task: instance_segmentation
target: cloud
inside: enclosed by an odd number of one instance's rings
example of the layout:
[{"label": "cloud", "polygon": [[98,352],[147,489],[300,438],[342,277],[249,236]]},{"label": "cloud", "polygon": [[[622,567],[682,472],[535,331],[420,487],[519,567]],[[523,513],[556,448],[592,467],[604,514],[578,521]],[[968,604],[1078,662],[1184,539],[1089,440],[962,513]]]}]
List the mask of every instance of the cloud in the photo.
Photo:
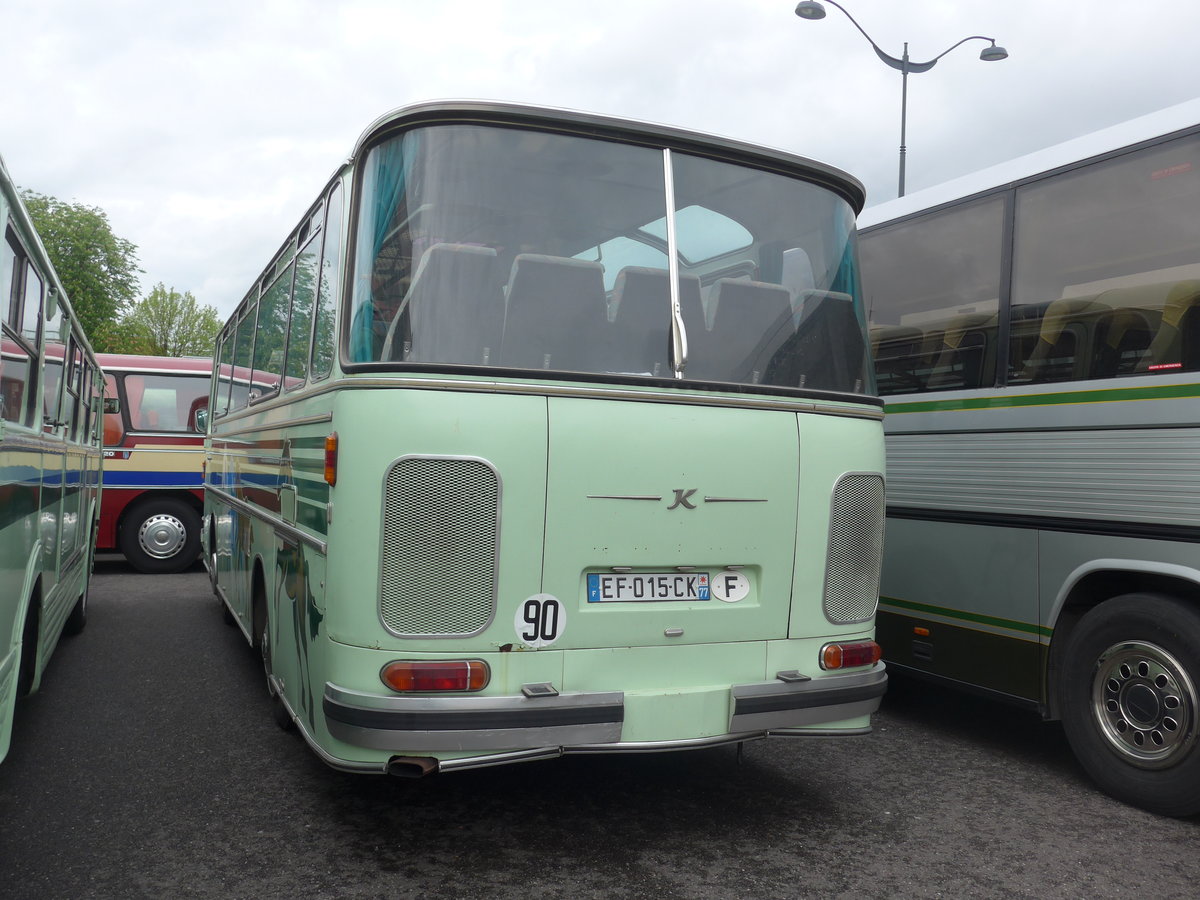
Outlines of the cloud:
[{"label": "cloud", "polygon": [[[899,137],[901,74],[882,64],[850,21],[830,5],[826,19],[809,23],[795,18],[791,0],[588,0],[345,0],[339,3],[227,0],[185,5],[146,1],[10,0],[5,13],[6,71],[15,73],[0,126],[0,152],[20,185],[106,209],[116,232],[137,244],[147,287],[161,281],[229,313],[368,124],[387,110],[423,99],[483,97],[569,107],[687,127],[774,146],[845,168],[866,184],[870,203],[895,195]],[[849,0],[843,4],[886,53],[925,60],[969,35],[991,35],[1011,53],[1002,63],[979,62],[979,41],[951,50],[930,72],[909,76],[908,187],[914,190],[1192,97],[1200,80],[1200,57],[1190,45],[1200,23],[1200,6],[1177,0],[1140,7],[1134,17],[1117,0],[1058,0],[1054,3]]]}]

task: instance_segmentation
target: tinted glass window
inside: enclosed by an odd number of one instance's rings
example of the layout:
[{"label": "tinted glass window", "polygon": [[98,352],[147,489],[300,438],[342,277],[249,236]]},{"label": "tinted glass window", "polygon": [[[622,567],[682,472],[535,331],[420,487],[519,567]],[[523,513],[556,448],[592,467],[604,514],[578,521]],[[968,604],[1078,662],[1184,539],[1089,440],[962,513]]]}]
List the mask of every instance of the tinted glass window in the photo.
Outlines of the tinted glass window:
[{"label": "tinted glass window", "polygon": [[254,381],[262,383],[261,391],[263,395],[273,393],[279,386],[279,377],[282,372],[289,311],[293,267],[289,265],[272,283],[260,300],[254,351]]},{"label": "tinted glass window", "polygon": [[1200,263],[1194,262],[1200,241],[1200,138],[1192,136],[1133,152],[1024,187],[1017,190],[1009,383],[1035,383],[1200,369]]},{"label": "tinted glass window", "polygon": [[999,196],[887,226],[861,236],[860,253],[879,393],[888,394],[992,386],[994,379],[1002,259],[1005,199]]},{"label": "tinted glass window", "polygon": [[23,343],[12,338],[6,328],[0,336],[0,418],[13,423],[28,425],[29,412],[28,394],[30,387],[31,365],[30,353]]},{"label": "tinted glass window", "polygon": [[238,323],[234,353],[234,366],[233,381],[230,405],[231,410],[240,409],[247,404],[249,393],[249,380],[254,351],[255,328],[257,303],[253,303]]},{"label": "tinted glass window", "polygon": [[[351,361],[515,368],[524,370],[674,377],[677,365],[686,379],[856,392],[871,391],[854,247],[852,211],[843,200],[822,187],[773,173],[653,148],[560,134],[457,124],[416,130],[372,148],[363,165],[348,346]],[[674,322],[666,230],[670,215],[678,248],[680,318]],[[672,171],[676,209],[667,209],[666,181]]]},{"label": "tinted glass window", "polygon": [[311,330],[314,301],[318,285],[320,263],[318,257],[320,241],[314,238],[307,243],[296,259],[292,305],[286,355],[285,380],[289,388],[299,387],[305,382],[310,354],[309,342]]},{"label": "tinted glass window", "polygon": [[19,328],[20,323],[19,318],[18,285],[16,277],[19,271],[16,263],[17,259],[17,253],[10,242],[11,238],[0,242],[0,310],[3,314],[3,319],[15,328]]},{"label": "tinted glass window", "polygon": [[69,326],[69,321],[57,303],[51,303],[52,313],[45,323],[45,374],[43,388],[43,409],[44,423],[48,429],[56,427],[60,424],[61,386],[66,358],[66,330]]},{"label": "tinted glass window", "polygon": [[327,205],[316,305],[312,357],[312,371],[314,379],[325,378],[331,370],[335,349],[334,308],[340,277],[340,247],[342,228],[342,195],[339,187],[335,186],[330,195]]}]

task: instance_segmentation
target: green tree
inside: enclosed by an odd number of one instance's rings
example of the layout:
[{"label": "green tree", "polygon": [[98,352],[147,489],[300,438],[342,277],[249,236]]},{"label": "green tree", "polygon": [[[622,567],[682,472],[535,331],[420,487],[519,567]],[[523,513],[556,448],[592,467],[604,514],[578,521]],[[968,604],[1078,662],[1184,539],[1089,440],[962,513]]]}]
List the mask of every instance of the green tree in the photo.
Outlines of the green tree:
[{"label": "green tree", "polygon": [[208,305],[200,306],[190,291],[181,293],[159,282],[144,299],[137,303],[113,330],[114,336],[129,349],[124,352],[139,352],[171,357],[211,355],[222,323],[216,308]]},{"label": "green tree", "polygon": [[103,210],[78,203],[69,203],[25,189],[22,198],[84,330],[97,350],[110,350],[104,343],[106,325],[112,327],[136,301],[139,289],[137,248],[132,242],[115,236]]}]

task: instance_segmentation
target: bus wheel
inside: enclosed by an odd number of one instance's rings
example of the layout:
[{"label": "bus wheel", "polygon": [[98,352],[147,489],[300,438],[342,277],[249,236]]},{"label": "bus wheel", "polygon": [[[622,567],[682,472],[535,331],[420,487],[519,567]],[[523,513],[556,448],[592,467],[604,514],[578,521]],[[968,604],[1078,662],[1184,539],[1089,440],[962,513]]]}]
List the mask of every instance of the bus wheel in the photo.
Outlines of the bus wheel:
[{"label": "bus wheel", "polygon": [[193,507],[179,498],[162,498],[143,501],[126,514],[122,523],[119,536],[120,549],[130,563],[141,572],[160,574],[179,572],[191,565],[198,556],[200,544],[199,537],[200,519]]},{"label": "bus wheel", "polygon": [[19,649],[17,698],[26,697],[32,692],[36,674],[36,663],[39,633],[38,613],[34,605],[39,601],[36,595],[31,598],[22,633],[22,639]]},{"label": "bus wheel", "polygon": [[1128,803],[1162,815],[1187,816],[1200,812],[1200,693],[1200,611],[1168,596],[1155,594],[1129,594],[1109,600],[1086,615],[1069,639],[1064,670],[1063,727],[1074,752],[1087,772],[1107,793]]},{"label": "bus wheel", "polygon": [[84,591],[78,599],[64,625],[64,632],[69,635],[76,635],[81,633],[86,626],[87,618],[88,589],[85,585]]},{"label": "bus wheel", "polygon": [[271,703],[272,718],[282,730],[287,731],[293,727],[293,722],[290,714],[274,684],[273,677],[273,657],[269,631],[269,625],[266,624],[267,618],[264,612],[262,616],[264,624],[260,639],[264,671]]}]

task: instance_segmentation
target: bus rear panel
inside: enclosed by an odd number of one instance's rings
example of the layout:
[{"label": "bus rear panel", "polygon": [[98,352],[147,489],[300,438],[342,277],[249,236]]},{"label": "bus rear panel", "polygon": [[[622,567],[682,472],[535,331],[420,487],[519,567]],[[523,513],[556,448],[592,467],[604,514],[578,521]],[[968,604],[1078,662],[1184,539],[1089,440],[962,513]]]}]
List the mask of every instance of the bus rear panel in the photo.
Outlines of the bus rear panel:
[{"label": "bus rear panel", "polygon": [[861,191],[851,179],[817,163],[690,133],[575,114],[493,104],[441,104],[401,111],[376,123],[251,291],[219,338],[206,489],[205,555],[217,594],[262,656],[281,724],[297,727],[323,760],[343,770],[414,775],[584,752],[671,750],[783,735],[866,734],[887,682],[873,633],[883,526],[882,428],[866,348],[852,237]]}]

